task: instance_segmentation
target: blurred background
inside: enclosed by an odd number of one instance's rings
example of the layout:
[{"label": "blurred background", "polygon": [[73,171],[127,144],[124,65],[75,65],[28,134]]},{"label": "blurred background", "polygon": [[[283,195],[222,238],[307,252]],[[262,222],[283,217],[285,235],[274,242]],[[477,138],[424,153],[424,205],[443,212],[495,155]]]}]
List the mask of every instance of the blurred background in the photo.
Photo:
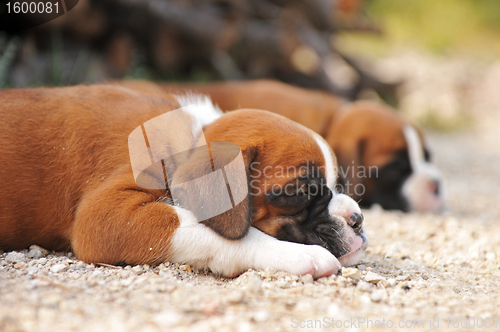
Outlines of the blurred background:
[{"label": "blurred background", "polygon": [[18,33],[0,32],[0,88],[35,86],[57,86],[126,78],[172,81],[196,81],[235,80],[271,77],[300,86],[330,91],[349,99],[378,99],[395,107],[407,117],[428,128],[444,131],[462,130],[471,126],[478,112],[495,117],[500,105],[500,2],[496,0],[411,0],[156,0],[81,0],[71,11],[55,20]]},{"label": "blurred background", "polygon": [[[500,197],[500,136],[497,131],[500,126],[500,0],[188,0],[65,0],[67,13],[47,23],[16,33],[0,31],[0,88],[69,85],[119,79],[136,79],[207,82],[211,81],[274,78],[300,86],[330,91],[349,100],[370,99],[389,104],[404,117],[424,127],[436,162],[444,174],[451,210],[485,220],[498,220],[500,213],[497,202]],[[5,1],[0,1],[0,18],[4,9]],[[0,30],[6,21],[0,20]]]}]

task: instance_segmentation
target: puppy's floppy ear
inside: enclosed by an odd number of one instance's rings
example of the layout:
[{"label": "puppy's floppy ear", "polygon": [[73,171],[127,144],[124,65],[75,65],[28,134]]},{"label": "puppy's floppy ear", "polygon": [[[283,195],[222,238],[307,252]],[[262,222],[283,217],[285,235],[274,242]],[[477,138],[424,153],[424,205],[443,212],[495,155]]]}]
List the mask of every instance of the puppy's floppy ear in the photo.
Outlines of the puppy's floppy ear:
[{"label": "puppy's floppy ear", "polygon": [[191,211],[197,218],[201,222],[225,238],[234,240],[240,239],[246,235],[251,224],[251,200],[249,192],[248,169],[256,154],[256,149],[251,147],[241,151],[236,144],[224,142],[209,142],[210,152],[207,146],[193,149],[189,158],[178,167],[172,181],[168,182],[174,202]]},{"label": "puppy's floppy ear", "polygon": [[250,147],[241,152],[237,145],[230,143],[220,142],[210,143],[213,162],[215,170],[221,169],[224,175],[232,204],[232,208],[223,213],[206,220],[202,222],[224,237],[230,239],[240,239],[246,235],[251,224],[251,220],[252,204],[249,187],[249,168],[256,155],[256,148]]}]

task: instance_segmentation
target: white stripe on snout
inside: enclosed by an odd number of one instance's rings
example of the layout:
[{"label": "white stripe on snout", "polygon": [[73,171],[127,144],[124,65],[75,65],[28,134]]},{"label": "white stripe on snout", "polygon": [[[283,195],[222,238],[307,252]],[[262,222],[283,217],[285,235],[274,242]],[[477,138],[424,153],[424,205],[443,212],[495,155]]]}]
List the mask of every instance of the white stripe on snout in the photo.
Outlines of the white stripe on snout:
[{"label": "white stripe on snout", "polygon": [[413,170],[415,172],[419,166],[426,162],[425,161],[424,153],[421,141],[419,136],[416,130],[412,126],[408,125],[403,129],[404,135],[407,143],[409,155],[410,162]]},{"label": "white stripe on snout", "polygon": [[319,134],[313,133],[316,141],[321,150],[325,160],[325,175],[327,183],[327,187],[335,193],[334,189],[338,174],[335,170],[333,152],[329,145],[327,143]]}]

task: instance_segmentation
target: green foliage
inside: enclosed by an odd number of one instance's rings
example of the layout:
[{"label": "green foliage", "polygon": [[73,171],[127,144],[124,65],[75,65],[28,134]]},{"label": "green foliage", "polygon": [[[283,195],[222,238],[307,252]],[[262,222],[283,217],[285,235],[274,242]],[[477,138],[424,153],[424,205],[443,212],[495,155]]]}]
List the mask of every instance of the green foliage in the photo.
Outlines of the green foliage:
[{"label": "green foliage", "polygon": [[439,109],[430,109],[425,113],[416,119],[412,119],[414,122],[427,129],[442,132],[455,132],[470,128],[475,124],[475,119],[469,110],[461,110],[455,115],[451,117],[447,116],[443,116]]},{"label": "green foliage", "polygon": [[442,52],[450,50],[464,50],[483,52],[493,52],[500,55],[500,1],[496,0],[368,0],[366,6],[367,14],[377,21],[383,28],[388,42],[392,43],[422,46],[436,52]]}]

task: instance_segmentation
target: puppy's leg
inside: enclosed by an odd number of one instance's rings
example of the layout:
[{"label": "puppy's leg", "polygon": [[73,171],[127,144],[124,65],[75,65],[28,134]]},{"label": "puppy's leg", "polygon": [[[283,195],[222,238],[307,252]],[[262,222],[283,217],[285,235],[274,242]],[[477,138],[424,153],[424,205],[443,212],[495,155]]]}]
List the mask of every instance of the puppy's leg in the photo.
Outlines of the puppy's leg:
[{"label": "puppy's leg", "polygon": [[341,267],[340,262],[326,249],[316,245],[307,245],[282,241],[268,235],[255,228],[251,227],[247,235],[239,240],[229,240],[222,237],[204,225],[198,222],[193,214],[189,211],[179,207],[175,207],[176,213],[179,217],[180,225],[175,231],[171,239],[171,244],[169,254],[171,261],[181,263],[187,263],[198,268],[209,268],[212,272],[232,277],[237,275],[251,268],[256,269],[263,269],[271,267],[298,275],[310,274],[317,278],[330,275],[337,272]]},{"label": "puppy's leg", "polygon": [[118,174],[107,179],[98,187],[82,198],[77,209],[71,236],[71,245],[77,257],[87,262],[115,264],[122,262],[129,264],[152,264],[159,263],[168,259],[167,255],[171,237],[179,223],[178,218],[172,206],[156,201],[161,194],[153,191],[146,191],[137,187],[131,175],[122,175]]}]

